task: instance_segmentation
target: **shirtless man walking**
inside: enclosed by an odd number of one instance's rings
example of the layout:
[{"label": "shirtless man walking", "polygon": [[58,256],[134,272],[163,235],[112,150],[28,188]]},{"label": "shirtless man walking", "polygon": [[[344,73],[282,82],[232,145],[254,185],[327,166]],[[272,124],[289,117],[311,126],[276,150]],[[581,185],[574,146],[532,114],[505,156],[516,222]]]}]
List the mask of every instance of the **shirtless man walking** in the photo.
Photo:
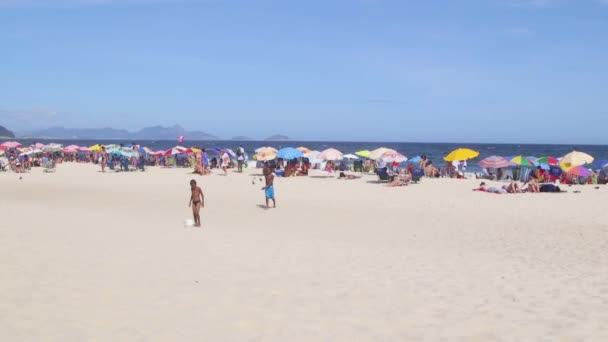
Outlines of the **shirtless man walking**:
[{"label": "shirtless man walking", "polygon": [[266,186],[262,189],[265,190],[265,198],[266,208],[269,208],[269,199],[271,199],[273,203],[273,208],[276,208],[276,203],[274,191],[274,177],[275,177],[270,166],[266,165],[264,168],[263,173],[265,177],[265,180]]},{"label": "shirtless man walking", "polygon": [[191,195],[189,205],[192,209],[195,223],[195,227],[201,227],[200,216],[200,210],[204,205],[204,195],[201,188],[197,186],[196,180],[190,180],[191,191]]},{"label": "shirtless man walking", "polygon": [[105,146],[102,146],[101,157],[101,162],[100,160],[102,172],[105,172],[105,168],[108,160],[108,154],[106,151]]}]

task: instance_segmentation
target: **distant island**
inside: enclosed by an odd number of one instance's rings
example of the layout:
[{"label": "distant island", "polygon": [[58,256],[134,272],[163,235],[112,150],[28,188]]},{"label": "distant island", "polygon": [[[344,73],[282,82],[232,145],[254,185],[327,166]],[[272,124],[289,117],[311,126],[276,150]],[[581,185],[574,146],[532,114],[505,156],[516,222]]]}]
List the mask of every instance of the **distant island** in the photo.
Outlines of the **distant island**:
[{"label": "distant island", "polygon": [[15,138],[15,136],[13,132],[2,126],[0,126],[0,138]]},{"label": "distant island", "polygon": [[144,128],[136,132],[132,132],[125,130],[106,127],[107,128],[85,128],[81,129],[77,128],[53,127],[25,134],[21,138],[56,139],[99,139],[122,140],[177,140],[181,135],[187,140],[218,140],[219,138],[213,135],[200,131],[188,131],[178,125],[170,127],[156,126]]},{"label": "distant island", "polygon": [[263,140],[268,141],[288,141],[291,139],[287,136],[283,135],[280,135],[276,134],[278,135],[273,135]]},{"label": "distant island", "polygon": [[233,141],[252,141],[255,140],[251,138],[246,136],[236,136],[231,139]]}]

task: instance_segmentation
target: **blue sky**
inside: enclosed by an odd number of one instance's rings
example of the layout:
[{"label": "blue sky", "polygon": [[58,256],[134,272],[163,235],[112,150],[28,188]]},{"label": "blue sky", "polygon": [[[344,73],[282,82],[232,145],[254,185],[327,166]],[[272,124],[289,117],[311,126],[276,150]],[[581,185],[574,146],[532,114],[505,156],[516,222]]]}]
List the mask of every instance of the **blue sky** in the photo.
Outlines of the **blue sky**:
[{"label": "blue sky", "polygon": [[145,126],[178,124],[224,137],[245,135],[260,139],[277,132],[301,139],[475,142],[589,143],[608,144],[608,0],[446,0],[442,1],[372,0],[278,1],[255,0],[0,0],[0,124],[20,131],[58,125],[81,128],[110,126],[135,130]]}]

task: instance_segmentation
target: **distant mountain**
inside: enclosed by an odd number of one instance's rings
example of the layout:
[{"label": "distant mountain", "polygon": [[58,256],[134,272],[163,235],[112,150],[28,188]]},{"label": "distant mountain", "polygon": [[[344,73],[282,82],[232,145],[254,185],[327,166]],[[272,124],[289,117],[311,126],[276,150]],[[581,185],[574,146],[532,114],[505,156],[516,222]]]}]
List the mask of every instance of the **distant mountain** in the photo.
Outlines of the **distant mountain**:
[{"label": "distant mountain", "polygon": [[0,126],[0,138],[15,138],[15,134],[6,128],[2,126]]},{"label": "distant mountain", "polygon": [[187,140],[219,140],[219,138],[213,135],[200,131],[186,131],[183,127],[176,125],[171,127],[167,127],[157,126],[144,128],[138,132],[134,134],[134,139],[145,140],[173,140],[183,135]]},{"label": "distant mountain", "polygon": [[253,139],[249,137],[245,136],[236,136],[231,139],[231,140],[236,141],[252,141]]},{"label": "distant mountain", "polygon": [[82,129],[58,127],[50,127],[52,128],[45,129],[27,134],[30,136],[36,138],[65,139],[129,139],[131,134],[131,133],[125,130],[121,130],[110,128],[88,128]]},{"label": "distant mountain", "polygon": [[218,140],[218,137],[199,131],[187,131],[179,125],[169,127],[156,126],[144,128],[136,132],[111,128],[89,128],[81,129],[58,127],[54,127],[34,132],[28,134],[28,136],[35,138],[64,139],[101,139],[124,140],[175,140],[183,135],[188,140]]},{"label": "distant mountain", "polygon": [[290,139],[290,138],[284,135],[274,135],[265,139],[265,141],[289,141]]}]

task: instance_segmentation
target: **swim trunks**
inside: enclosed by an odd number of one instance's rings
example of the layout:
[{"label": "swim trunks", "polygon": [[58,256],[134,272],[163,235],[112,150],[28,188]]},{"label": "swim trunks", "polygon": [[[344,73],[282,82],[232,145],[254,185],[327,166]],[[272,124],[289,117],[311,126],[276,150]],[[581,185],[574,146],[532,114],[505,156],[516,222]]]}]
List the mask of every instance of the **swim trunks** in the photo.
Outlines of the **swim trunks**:
[{"label": "swim trunks", "polygon": [[265,197],[269,199],[274,199],[274,186],[268,186],[265,191]]}]

